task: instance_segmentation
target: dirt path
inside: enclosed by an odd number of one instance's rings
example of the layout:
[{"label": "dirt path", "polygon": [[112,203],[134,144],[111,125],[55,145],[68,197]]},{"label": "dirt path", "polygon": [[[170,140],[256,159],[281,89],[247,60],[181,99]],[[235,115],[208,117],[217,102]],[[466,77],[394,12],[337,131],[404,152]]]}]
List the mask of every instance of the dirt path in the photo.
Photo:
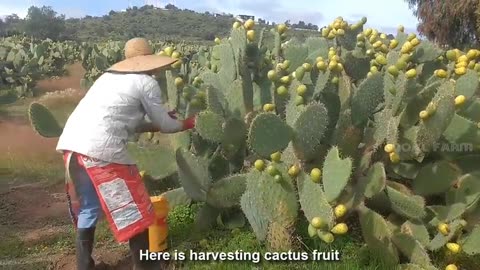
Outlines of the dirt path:
[{"label": "dirt path", "polygon": [[76,89],[80,89],[80,80],[84,77],[85,71],[80,63],[75,63],[67,68],[67,75],[63,77],[59,78],[44,80],[38,82],[36,86],[41,92],[48,92],[67,89],[70,88]]}]

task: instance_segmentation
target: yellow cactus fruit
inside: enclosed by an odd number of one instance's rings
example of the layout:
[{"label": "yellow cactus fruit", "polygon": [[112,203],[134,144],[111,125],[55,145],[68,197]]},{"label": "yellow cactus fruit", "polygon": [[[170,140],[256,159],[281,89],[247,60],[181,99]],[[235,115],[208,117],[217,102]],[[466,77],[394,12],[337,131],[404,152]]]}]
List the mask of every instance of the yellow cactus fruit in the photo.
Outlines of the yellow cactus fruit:
[{"label": "yellow cactus fruit", "polygon": [[450,264],[446,266],[445,270],[458,270],[458,267],[454,264]]},{"label": "yellow cactus fruit", "polygon": [[380,54],[375,58],[375,59],[377,63],[378,63],[382,65],[386,65],[388,62],[385,56]]},{"label": "yellow cactus fruit", "polygon": [[467,67],[470,69],[474,69],[476,62],[473,60],[469,62]]},{"label": "yellow cactus fruit", "polygon": [[337,65],[335,69],[336,71],[341,72],[345,69],[344,68],[342,64],[341,63],[337,63]]},{"label": "yellow cactus fruit", "polygon": [[286,33],[287,27],[287,25],[283,23],[281,25],[280,23],[277,27],[277,29],[278,33],[283,34],[285,31]]},{"label": "yellow cactus fruit", "polygon": [[168,47],[164,49],[164,51],[167,56],[171,56],[174,50],[174,48],[172,47]]},{"label": "yellow cactus fruit", "polygon": [[255,36],[255,30],[248,30],[247,33],[247,37],[248,41],[252,42],[253,40],[254,42]]},{"label": "yellow cactus fruit", "polygon": [[278,76],[277,78],[277,74],[275,70],[270,70],[267,74],[268,79],[272,81],[273,81],[277,80]]},{"label": "yellow cactus fruit", "polygon": [[462,56],[458,57],[457,62],[467,62],[469,61],[469,57],[468,59],[467,55],[460,55]]},{"label": "yellow cactus fruit", "polygon": [[437,69],[439,70],[435,70],[434,75],[440,78],[446,78],[448,75],[447,71],[442,69]]},{"label": "yellow cactus fruit", "polygon": [[312,65],[309,63],[305,63],[303,65],[302,63],[302,67],[306,70],[304,71],[309,72],[312,70]]},{"label": "yellow cactus fruit", "polygon": [[460,67],[455,69],[455,74],[460,75],[460,76],[466,74],[467,70],[465,67]]},{"label": "yellow cactus fruit", "polygon": [[397,29],[399,32],[404,32],[405,29],[403,25],[399,25]]},{"label": "yellow cactus fruit", "polygon": [[444,223],[440,223],[437,227],[438,231],[445,236],[447,236],[450,232],[450,230],[448,224]]},{"label": "yellow cactus fruit", "polygon": [[162,51],[159,51],[157,55],[162,56],[166,56],[166,55],[165,51],[161,50]]},{"label": "yellow cactus fruit", "polygon": [[180,52],[174,51],[171,55],[171,57],[175,59],[179,59],[181,55]]},{"label": "yellow cactus fruit", "polygon": [[181,87],[184,85],[184,82],[182,78],[180,77],[176,77],[178,78],[175,78],[174,82],[176,87],[180,88]]},{"label": "yellow cactus fruit", "polygon": [[470,60],[472,60],[476,58],[477,57],[477,53],[476,50],[472,49],[468,51],[466,55],[466,57]]},{"label": "yellow cactus fruit", "polygon": [[392,65],[393,66],[389,66],[387,69],[387,70],[391,75],[395,77],[398,76],[399,72],[398,68],[396,66]]},{"label": "yellow cactus fruit", "polygon": [[263,171],[265,168],[265,162],[263,160],[259,159],[255,161],[254,164],[255,168],[259,171]]},{"label": "yellow cactus fruit", "polygon": [[316,183],[319,183],[321,179],[321,170],[317,168],[313,168],[311,171],[310,176],[312,181]]},{"label": "yellow cactus fruit", "polygon": [[329,33],[327,37],[327,39],[330,39],[331,40],[335,38],[336,36],[336,30],[334,29],[332,29]]},{"label": "yellow cactus fruit", "polygon": [[334,209],[334,213],[336,217],[336,218],[340,218],[344,216],[346,214],[347,210],[346,206],[342,204],[337,205]]},{"label": "yellow cactus fruit", "polygon": [[325,62],[324,61],[320,61],[318,62],[317,62],[316,66],[318,70],[325,71],[327,68],[327,66]]},{"label": "yellow cactus fruit", "polygon": [[410,41],[411,43],[414,47],[419,45],[420,44],[420,40],[418,38],[414,38]]},{"label": "yellow cactus fruit", "polygon": [[323,61],[324,60],[323,57],[320,56],[316,58],[315,62]]},{"label": "yellow cactus fruit", "polygon": [[389,47],[391,49],[395,49],[398,45],[399,44],[398,40],[394,39],[390,42]]},{"label": "yellow cactus fruit", "polygon": [[457,254],[461,252],[461,246],[459,244],[455,243],[447,243],[446,245],[447,249],[451,251],[452,253]]},{"label": "yellow cactus fruit", "polygon": [[390,154],[391,153],[395,151],[395,145],[393,144],[387,144],[386,146],[385,144],[384,150],[385,152]]},{"label": "yellow cactus fruit", "polygon": [[146,171],[143,171],[143,170],[139,172],[140,175],[142,179],[145,177],[146,173]]},{"label": "yellow cactus fruit", "polygon": [[380,35],[381,40],[382,39],[387,39],[387,35],[383,33]]},{"label": "yellow cactus fruit", "polygon": [[235,23],[234,21],[233,28],[237,29],[241,27],[241,23],[237,21]]},{"label": "yellow cactus fruit", "polygon": [[455,64],[455,68],[466,67],[468,66],[468,62],[464,61],[459,61],[461,62],[458,62]]},{"label": "yellow cactus fruit", "polygon": [[455,104],[456,106],[460,106],[464,104],[466,100],[466,97],[464,95],[460,95],[456,97],[455,100]]},{"label": "yellow cactus fruit", "polygon": [[407,79],[411,79],[416,77],[417,75],[416,69],[412,69],[408,70],[405,74]]},{"label": "yellow cactus fruit", "polygon": [[446,56],[449,61],[456,61],[457,59],[457,55],[456,51],[452,50],[449,50],[446,52]]},{"label": "yellow cactus fruit", "polygon": [[323,221],[320,217],[314,217],[313,219],[312,217],[311,224],[314,228],[319,229],[323,227],[325,225]]},{"label": "yellow cactus fruit", "polygon": [[250,19],[249,19],[245,22],[244,26],[247,30],[254,29],[252,28],[256,25],[255,24],[254,20]]},{"label": "yellow cactus fruit", "polygon": [[214,41],[216,44],[220,44],[221,43],[221,39],[217,37],[216,37]]},{"label": "yellow cactus fruit", "polygon": [[372,72],[368,72],[367,74],[367,78],[369,78],[373,76],[373,73]]},{"label": "yellow cactus fruit", "polygon": [[287,75],[285,76],[284,76],[280,78],[280,82],[284,84],[289,84],[291,81],[291,77]]},{"label": "yellow cactus fruit", "polygon": [[343,223],[338,223],[340,224],[336,224],[331,230],[332,233],[338,235],[343,235],[347,233],[348,232],[348,228],[347,224]]},{"label": "yellow cactus fruit", "polygon": [[374,73],[374,74],[378,72],[378,68],[375,66],[371,66],[370,71],[370,72]]},{"label": "yellow cactus fruit", "polygon": [[366,30],[365,28],[364,35],[367,37],[369,37],[372,33],[373,30],[371,28],[367,28]]},{"label": "yellow cactus fruit", "polygon": [[270,112],[274,110],[275,109],[275,105],[270,103],[268,103],[263,106],[263,110],[266,112]]},{"label": "yellow cactus fruit", "polygon": [[326,243],[329,244],[333,242],[335,238],[333,234],[329,232],[325,232],[320,230],[317,230],[317,234],[320,239]]},{"label": "yellow cactus fruit", "polygon": [[302,96],[306,93],[307,89],[307,86],[303,84],[302,84],[298,86],[296,90],[297,94],[301,96]]},{"label": "yellow cactus fruit", "polygon": [[278,150],[277,152],[271,154],[270,157],[273,162],[280,162],[281,160],[281,154]]},{"label": "yellow cactus fruit", "polygon": [[410,33],[407,38],[408,41],[411,41],[416,38],[416,34],[414,33]]},{"label": "yellow cactus fruit", "polygon": [[480,63],[476,63],[473,69],[478,72],[480,71]]},{"label": "yellow cactus fruit", "polygon": [[296,177],[300,172],[300,168],[296,165],[293,165],[289,168],[288,173],[291,177]]},{"label": "yellow cactus fruit", "polygon": [[290,66],[290,62],[289,60],[285,60],[282,64],[281,67],[284,71],[285,70],[289,68]]},{"label": "yellow cactus fruit", "polygon": [[411,52],[412,48],[413,50],[413,45],[408,41],[404,43],[401,48],[401,53],[405,53],[404,54]]},{"label": "yellow cactus fruit", "polygon": [[381,42],[383,41],[377,41],[372,44],[372,46],[375,48],[373,49],[377,49],[381,47],[383,43]]},{"label": "yellow cactus fruit", "polygon": [[326,38],[328,35],[330,31],[328,28],[323,28],[321,32],[323,38],[324,36]]},{"label": "yellow cactus fruit", "polygon": [[428,118],[429,116],[428,112],[426,110],[422,110],[419,114],[420,119],[424,120]]},{"label": "yellow cactus fruit", "polygon": [[338,29],[336,34],[339,36],[344,36],[345,34],[345,30],[340,28],[341,29]]},{"label": "yellow cactus fruit", "polygon": [[335,70],[337,66],[338,62],[334,60],[330,61],[328,66],[329,70]]},{"label": "yellow cactus fruit", "polygon": [[393,152],[389,154],[390,161],[395,164],[400,162],[400,158],[398,154],[394,152]]}]

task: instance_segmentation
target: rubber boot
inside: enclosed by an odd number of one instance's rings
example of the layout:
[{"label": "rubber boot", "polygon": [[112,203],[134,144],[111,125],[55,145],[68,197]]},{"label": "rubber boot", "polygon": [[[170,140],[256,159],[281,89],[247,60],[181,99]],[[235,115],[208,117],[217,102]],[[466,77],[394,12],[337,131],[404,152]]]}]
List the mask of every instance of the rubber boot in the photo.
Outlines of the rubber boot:
[{"label": "rubber boot", "polygon": [[80,228],[77,230],[76,245],[76,250],[77,270],[95,270],[95,263],[92,257],[92,255],[94,240],[95,228],[81,229]]},{"label": "rubber boot", "polygon": [[129,245],[132,256],[133,266],[133,270],[158,270],[167,269],[167,262],[158,260],[150,260],[140,259],[140,251],[147,252],[149,247],[148,229],[143,232],[133,237],[129,241]]}]

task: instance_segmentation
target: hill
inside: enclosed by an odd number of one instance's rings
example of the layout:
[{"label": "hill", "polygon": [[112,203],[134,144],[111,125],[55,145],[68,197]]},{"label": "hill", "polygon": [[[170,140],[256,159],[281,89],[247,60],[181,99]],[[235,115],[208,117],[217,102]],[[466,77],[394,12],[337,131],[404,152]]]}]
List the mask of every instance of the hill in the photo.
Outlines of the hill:
[{"label": "hill", "polygon": [[[65,40],[90,41],[115,40],[126,40],[133,37],[142,36],[153,40],[168,41],[184,40],[193,42],[206,41],[213,41],[216,36],[226,36],[230,31],[232,24],[235,20],[233,14],[213,14],[208,12],[200,13],[186,9],[180,9],[170,4],[164,9],[156,8],[152,6],[134,7],[121,12],[111,11],[106,15],[97,17],[89,16],[82,18],[75,18],[65,19],[63,15],[58,15],[49,7],[31,7],[28,13],[36,16],[29,16],[29,20],[23,20],[11,15],[0,23],[0,35],[9,35],[23,33],[40,38],[47,38]],[[316,25],[300,22],[296,24],[291,24],[292,28],[305,28],[305,31],[297,30],[293,33],[301,39],[312,34],[318,34]],[[51,23],[47,24],[42,23],[53,17],[56,24],[62,24],[53,31],[47,31],[53,28]],[[268,23],[260,19],[259,26],[272,27],[273,23]]]}]

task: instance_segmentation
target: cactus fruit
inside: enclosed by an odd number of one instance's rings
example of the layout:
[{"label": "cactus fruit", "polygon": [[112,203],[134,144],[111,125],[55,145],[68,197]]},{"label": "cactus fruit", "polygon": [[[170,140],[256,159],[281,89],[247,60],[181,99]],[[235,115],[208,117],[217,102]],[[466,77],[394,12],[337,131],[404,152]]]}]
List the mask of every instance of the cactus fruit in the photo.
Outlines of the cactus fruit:
[{"label": "cactus fruit", "polygon": [[320,217],[314,217],[311,221],[311,225],[316,229],[320,229],[325,225]]},{"label": "cactus fruit", "polygon": [[459,244],[455,243],[447,243],[446,246],[448,250],[455,254],[459,253],[461,250],[461,246]]},{"label": "cactus fruit", "polygon": [[336,235],[342,235],[347,233],[348,232],[348,228],[347,224],[343,223],[338,223],[340,224],[336,224],[331,230],[332,233]]},{"label": "cactus fruit", "polygon": [[440,223],[437,227],[439,232],[446,236],[449,235],[450,231],[448,224],[444,223]]},{"label": "cactus fruit", "polygon": [[255,168],[260,171],[263,171],[265,169],[265,165],[264,161],[259,159],[260,160],[256,160],[254,164]]},{"label": "cactus fruit", "polygon": [[445,270],[458,270],[458,267],[454,264],[450,264],[446,266]]},{"label": "cactus fruit", "polygon": [[317,168],[313,168],[310,173],[310,177],[313,182],[315,183],[319,183],[321,180],[321,175],[322,177],[321,170]]},{"label": "cactus fruit", "polygon": [[336,206],[334,210],[335,216],[337,218],[341,218],[346,214],[347,210],[346,206],[342,204],[340,204]]}]

